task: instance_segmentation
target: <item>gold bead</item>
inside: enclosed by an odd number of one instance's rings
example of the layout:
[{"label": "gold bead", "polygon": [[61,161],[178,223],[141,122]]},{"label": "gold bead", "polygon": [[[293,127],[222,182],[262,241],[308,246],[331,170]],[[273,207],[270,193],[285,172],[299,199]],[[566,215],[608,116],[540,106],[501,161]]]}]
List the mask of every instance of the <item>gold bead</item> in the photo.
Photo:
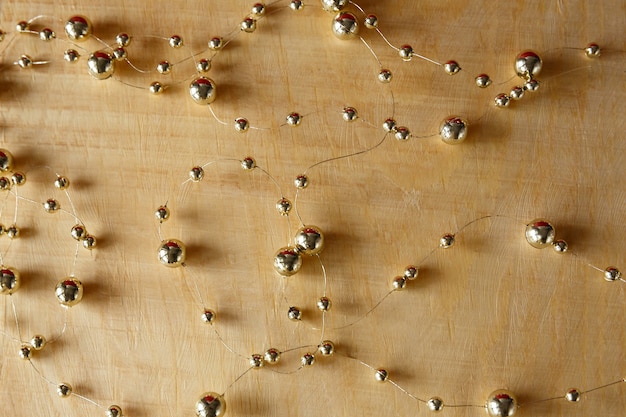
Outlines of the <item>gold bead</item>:
[{"label": "gold bead", "polygon": [[570,402],[579,402],[581,398],[582,394],[578,389],[574,388],[569,388],[571,389],[568,389],[565,395],[565,399]]},{"label": "gold bead", "polygon": [[204,172],[203,168],[199,166],[195,166],[190,170],[189,175],[190,179],[195,182],[197,182],[201,181],[204,177]]},{"label": "gold bead", "polygon": [[56,38],[56,34],[52,29],[48,28],[44,28],[39,32],[39,36],[41,40],[45,41],[49,41],[54,39]]},{"label": "gold bead", "polygon": [[589,43],[585,49],[585,55],[589,58],[596,58],[600,56],[601,54],[601,50],[598,44],[594,43]]},{"label": "gold bead", "polygon": [[374,376],[377,382],[385,382],[388,380],[389,374],[387,370],[380,368],[376,370]]},{"label": "gold bead", "polygon": [[450,144],[458,144],[462,142],[466,139],[467,135],[468,128],[468,124],[466,120],[460,117],[456,116],[451,116],[442,121],[440,128],[440,136],[443,142]]},{"label": "gold bead", "polygon": [[265,6],[263,3],[256,3],[252,6],[251,13],[251,14],[257,17],[259,17],[265,14],[266,7]]},{"label": "gold bead", "polygon": [[183,40],[179,35],[174,35],[170,37],[168,42],[171,47],[174,48],[180,48],[184,45]]},{"label": "gold bead", "polygon": [[20,68],[25,69],[31,68],[33,66],[33,62],[32,58],[28,55],[23,54],[25,55],[21,55],[17,62],[17,64]]},{"label": "gold bead", "polygon": [[216,312],[210,309],[205,309],[202,314],[201,318],[203,322],[210,324],[211,324],[215,321],[216,317]]},{"label": "gold bead", "polygon": [[60,209],[60,205],[57,201],[57,200],[50,198],[43,203],[44,210],[48,213],[52,214],[57,213]]},{"label": "gold bead", "polygon": [[296,247],[288,246],[278,250],[274,256],[273,267],[281,276],[291,276],[297,273],[300,269],[302,265],[302,257]]},{"label": "gold bead", "polygon": [[168,220],[170,216],[170,212],[169,208],[165,205],[158,207],[156,211],[155,212],[155,218],[161,222]]},{"label": "gold bead", "polygon": [[491,85],[492,84],[492,80],[490,79],[489,75],[485,74],[479,74],[475,79],[476,85],[481,88],[485,88]]},{"label": "gold bead", "polygon": [[249,129],[250,125],[248,120],[244,118],[236,118],[234,126],[236,131],[243,132],[247,132]]},{"label": "gold bead", "polygon": [[319,352],[324,356],[330,356],[334,354],[335,350],[335,346],[333,342],[329,340],[323,340],[318,347]]},{"label": "gold bead", "polygon": [[82,242],[83,247],[88,250],[92,250],[96,247],[97,243],[97,240],[95,236],[88,234],[83,237]]},{"label": "gold bead", "polygon": [[445,249],[449,248],[453,246],[455,242],[455,238],[454,234],[450,234],[448,233],[443,235],[440,239],[440,241],[439,246],[444,249]]},{"label": "gold bead", "polygon": [[15,268],[6,266],[2,266],[0,269],[0,294],[5,295],[12,294],[19,289],[21,282],[20,274]]},{"label": "gold bead", "polygon": [[5,232],[7,236],[11,239],[15,239],[20,237],[20,230],[16,225],[12,225],[8,227]]},{"label": "gold bead", "polygon": [[378,75],[378,78],[379,82],[383,83],[387,83],[391,82],[393,76],[392,73],[389,69],[381,69]]},{"label": "gold bead", "polygon": [[114,49],[113,50],[113,58],[117,61],[121,61],[126,60],[128,55],[126,49],[122,47],[118,47]]},{"label": "gold bead", "polygon": [[521,53],[516,57],[514,66],[517,76],[525,80],[535,79],[533,78],[540,73],[542,68],[542,60],[535,52],[531,51],[526,51]]},{"label": "gold bead", "polygon": [[446,73],[450,75],[454,75],[458,73],[461,69],[461,68],[457,62],[453,60],[446,62],[443,66]]},{"label": "gold bead", "polygon": [[399,126],[394,128],[394,136],[397,140],[401,141],[405,141],[411,138],[411,134],[410,130],[407,127],[403,126]]},{"label": "gold bead", "polygon": [[197,71],[204,73],[208,72],[211,68],[211,61],[207,59],[203,58],[196,63],[196,67]]},{"label": "gold bead", "polygon": [[226,404],[223,398],[219,394],[212,392],[206,392],[201,395],[200,399],[196,403],[195,411],[198,417],[218,417],[223,416],[226,412]]},{"label": "gold bead", "polygon": [[407,284],[407,279],[403,276],[398,276],[393,279],[392,284],[392,288],[397,291],[403,290],[406,286]]},{"label": "gold bead", "polygon": [[11,188],[12,184],[10,179],[6,177],[0,177],[0,191],[9,191]]},{"label": "gold bead", "polygon": [[278,363],[280,359],[281,353],[278,349],[273,348],[269,348],[264,354],[264,359],[267,364],[272,365]]},{"label": "gold bead", "polygon": [[291,0],[290,4],[289,5],[290,9],[294,11],[299,11],[303,9],[304,7],[304,3],[300,0]]},{"label": "gold bead", "polygon": [[413,266],[407,266],[405,269],[404,273],[404,277],[409,280],[413,280],[417,278],[419,273],[419,271],[417,267]]},{"label": "gold bead", "polygon": [[254,369],[259,369],[263,367],[264,365],[264,359],[263,355],[259,354],[254,354],[250,356],[249,362],[250,366]]},{"label": "gold bead", "polygon": [[66,383],[59,383],[57,386],[57,393],[60,397],[64,398],[69,397],[72,393],[72,386]]},{"label": "gold bead", "polygon": [[64,190],[70,187],[70,183],[69,179],[63,176],[57,176],[57,177],[54,182],[54,185],[57,189]]},{"label": "gold bead", "polygon": [[299,175],[298,175],[294,181],[295,186],[299,189],[303,189],[305,188],[309,185],[309,181],[307,176],[303,174]]},{"label": "gold bead", "polygon": [[504,93],[500,93],[495,97],[494,102],[496,106],[497,107],[501,108],[508,107],[510,104],[511,99],[508,95]]},{"label": "gold bead", "polygon": [[288,318],[293,321],[300,321],[302,318],[302,312],[300,308],[295,306],[290,306],[288,310]]},{"label": "gold bead", "polygon": [[319,227],[312,225],[308,225],[300,228],[296,233],[295,239],[294,239],[297,250],[301,253],[311,256],[319,254],[324,249],[324,235]]},{"label": "gold bead", "polygon": [[41,335],[35,335],[30,339],[30,344],[33,348],[34,349],[38,351],[43,349],[46,345],[47,341],[45,337]]},{"label": "gold bead", "polygon": [[246,157],[241,161],[241,165],[244,170],[251,170],[255,168],[256,167],[256,163],[253,157]]},{"label": "gold bead", "polygon": [[71,232],[71,236],[76,240],[82,240],[88,235],[87,230],[85,226],[80,224],[77,224],[72,227]]},{"label": "gold bead", "polygon": [[288,215],[292,207],[292,206],[291,202],[287,199],[283,198],[276,203],[276,208],[278,212],[282,215]]},{"label": "gold bead", "polygon": [[621,279],[622,278],[622,274],[620,270],[615,267],[611,266],[606,268],[604,272],[604,276],[605,280],[610,281],[616,281]]},{"label": "gold bead", "polygon": [[331,28],[334,35],[339,39],[344,40],[348,40],[355,39],[358,35],[359,31],[359,27],[357,19],[355,15],[351,13],[347,12],[340,12],[333,19]]},{"label": "gold bead", "polygon": [[292,112],[286,116],[286,123],[287,125],[295,127],[300,125],[302,121],[302,117],[299,113],[295,112]]},{"label": "gold bead", "polygon": [[315,356],[311,353],[305,353],[301,358],[301,362],[302,366],[310,366],[314,365],[315,361]]},{"label": "gold bead", "polygon": [[507,390],[496,390],[489,395],[485,407],[488,414],[493,417],[506,417],[514,415],[518,407],[518,402],[516,396],[511,392]]},{"label": "gold bead", "polygon": [[526,227],[525,234],[527,242],[532,246],[539,249],[545,248],[553,244],[555,238],[556,232],[553,226],[547,221],[543,219],[535,219],[527,224]]},{"label": "gold bead", "polygon": [[11,176],[11,181],[14,185],[19,186],[24,185],[26,181],[26,177],[24,173],[20,172],[14,172]]},{"label": "gold bead", "polygon": [[16,31],[19,32],[26,32],[30,30],[30,27],[28,22],[24,21],[19,21],[16,25]]},{"label": "gold bead", "polygon": [[218,50],[222,48],[224,43],[222,38],[220,37],[214,37],[209,40],[208,45],[209,49],[214,50]]},{"label": "gold bead", "polygon": [[78,15],[69,18],[65,24],[65,28],[66,34],[71,41],[82,42],[89,38],[92,33],[92,27],[91,23],[87,17]]},{"label": "gold bead", "polygon": [[122,408],[117,405],[112,405],[107,408],[106,415],[106,417],[123,417]]},{"label": "gold bead", "polygon": [[318,299],[317,303],[316,303],[319,310],[323,312],[329,311],[332,305],[331,301],[328,297],[324,296]]},{"label": "gold bead", "polygon": [[325,11],[332,12],[337,12],[341,10],[347,5],[349,1],[347,0],[321,0],[322,6]]},{"label": "gold bead", "polygon": [[164,90],[165,89],[163,85],[159,82],[155,81],[156,82],[152,82],[149,87],[149,90],[151,94],[156,95],[161,94]]},{"label": "gold bead", "polygon": [[413,55],[413,49],[411,45],[406,44],[401,46],[398,52],[401,58],[405,61],[409,61],[412,59]]},{"label": "gold bead", "polygon": [[72,277],[68,277],[58,283],[55,288],[55,294],[58,300],[62,305],[67,307],[71,307],[77,304],[82,300],[83,294],[83,287],[82,282]]},{"label": "gold bead", "polygon": [[352,122],[358,119],[358,113],[356,109],[352,107],[344,107],[342,113],[342,117],[344,121],[348,122]]},{"label": "gold bead", "polygon": [[255,31],[257,26],[256,25],[256,20],[249,17],[243,19],[240,25],[241,32],[242,31],[247,33],[251,33]]},{"label": "gold bead", "polygon": [[168,239],[162,241],[158,249],[158,260],[164,265],[168,267],[178,267],[184,265],[186,257],[186,247],[182,241],[175,239]]},{"label": "gold bead", "polygon": [[189,88],[189,93],[192,99],[198,104],[203,105],[207,105],[211,103],[215,100],[216,96],[216,88],[215,84],[211,79],[204,77],[198,77],[190,83]]},{"label": "gold bead", "polygon": [[427,401],[427,405],[430,411],[437,412],[442,410],[444,406],[443,400],[441,398],[437,397],[432,397]]},{"label": "gold bead", "polygon": [[378,18],[377,16],[373,14],[368,14],[370,15],[367,15],[364,21],[364,24],[367,29],[376,29],[378,26]]},{"label": "gold bead", "polygon": [[170,63],[165,60],[158,63],[156,69],[160,74],[165,75],[169,74],[171,71],[172,67]]},{"label": "gold bead", "polygon": [[26,360],[30,360],[32,356],[32,348],[33,347],[28,344],[22,344],[18,352],[19,355],[21,359]]},{"label": "gold bead", "polygon": [[115,68],[115,61],[111,55],[106,52],[102,51],[98,51],[91,54],[87,60],[88,70],[89,74],[93,77],[99,80],[104,80],[109,78],[113,75]]},{"label": "gold bead", "polygon": [[129,46],[132,38],[126,33],[120,33],[116,35],[116,41],[117,45],[124,48]]},{"label": "gold bead", "polygon": [[13,169],[14,161],[12,154],[8,151],[4,149],[0,149],[0,171],[5,172],[9,171]]}]

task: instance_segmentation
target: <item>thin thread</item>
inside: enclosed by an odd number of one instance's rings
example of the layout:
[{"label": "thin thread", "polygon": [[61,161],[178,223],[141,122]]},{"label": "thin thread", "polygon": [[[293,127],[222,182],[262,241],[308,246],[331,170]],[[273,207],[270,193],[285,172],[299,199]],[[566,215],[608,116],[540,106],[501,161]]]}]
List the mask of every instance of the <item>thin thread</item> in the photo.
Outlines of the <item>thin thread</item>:
[{"label": "thin thread", "polygon": [[227,391],[242,378],[249,372],[253,369],[253,367],[249,367],[248,369],[241,374],[229,385],[227,387],[221,395],[222,396],[224,396]]}]

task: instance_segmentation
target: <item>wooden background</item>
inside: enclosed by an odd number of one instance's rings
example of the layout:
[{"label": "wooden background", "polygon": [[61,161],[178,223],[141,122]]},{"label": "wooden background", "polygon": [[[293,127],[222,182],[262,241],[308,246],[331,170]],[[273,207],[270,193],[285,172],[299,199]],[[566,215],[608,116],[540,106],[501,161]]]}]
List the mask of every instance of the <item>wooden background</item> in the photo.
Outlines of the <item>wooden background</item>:
[{"label": "wooden background", "polygon": [[[393,44],[411,43],[417,52],[440,61],[457,60],[464,70],[452,77],[423,60],[404,62],[371,31],[362,31],[383,64],[395,73],[391,87],[376,82],[377,63],[360,41],[337,41],[329,31],[331,17],[313,0],[298,14],[279,3],[253,34],[241,33],[214,61],[210,76],[219,88],[213,109],[222,120],[245,116],[255,125],[271,129],[242,134],[217,122],[206,108],[192,102],[186,90],[194,67],[181,63],[169,76],[140,75],[119,62],[114,80],[98,81],[87,75],[85,57],[73,66],[61,60],[66,44],[61,20],[43,20],[60,38],[47,44],[33,36],[9,34],[2,44],[0,82],[2,146],[15,154],[17,168],[28,173],[28,181],[19,193],[40,202],[55,195],[66,209],[67,201],[51,187],[54,171],[69,176],[76,209],[99,243],[92,253],[80,249],[75,274],[85,285],[85,299],[70,311],[68,330],[60,341],[37,353],[32,360],[48,380],[69,382],[77,392],[104,406],[118,403],[129,417],[194,415],[194,403],[204,391],[225,392],[229,416],[430,415],[427,408],[388,384],[377,384],[371,371],[346,355],[389,370],[392,379],[421,399],[437,395],[449,403],[482,405],[490,391],[511,388],[526,405],[518,414],[551,416],[622,415],[626,402],[623,384],[588,394],[580,404],[532,401],[562,395],[570,386],[585,390],[625,377],[624,282],[610,283],[588,265],[625,267],[624,104],[626,97],[625,50],[626,4],[620,1],[361,1],[360,6],[379,16],[381,28]],[[391,279],[436,248],[439,237],[485,215],[504,216],[476,222],[459,234],[455,248],[437,252],[421,265],[421,276],[355,325],[325,332],[335,342],[338,356],[319,359],[314,367],[294,372],[305,349],[284,353],[278,373],[266,368],[248,374],[229,387],[248,367],[247,360],[229,352],[201,319],[193,279],[218,318],[215,327],[232,349],[246,356],[274,347],[282,350],[319,343],[320,316],[314,301],[324,292],[320,264],[308,257],[300,274],[285,280],[276,276],[271,264],[274,251],[290,242],[298,219],[291,215],[291,227],[273,208],[281,193],[262,171],[244,172],[235,161],[207,166],[204,182],[180,186],[192,166],[219,159],[251,156],[274,177],[287,198],[295,198],[294,177],[316,162],[367,149],[383,139],[382,120],[391,116],[418,136],[432,136],[445,116],[464,115],[471,123],[468,139],[460,146],[448,146],[435,137],[400,142],[390,137],[369,153],[320,165],[308,171],[311,185],[298,195],[298,209],[305,223],[318,225],[327,235],[321,258],[328,274],[328,294],[334,303],[326,326],[338,328],[364,316],[389,290]],[[250,11],[250,1],[131,1],[2,1],[1,28],[12,33],[15,23],[43,13],[63,20],[77,13],[91,18],[96,35],[110,44],[120,30],[135,36],[128,55],[139,66],[153,68],[160,59],[182,60],[190,51],[171,50],[161,38],[178,33],[193,51],[202,51],[210,37],[229,34]],[[37,205],[21,202],[18,221],[24,236],[10,246],[5,235],[0,240],[6,263],[22,271],[23,287],[13,296],[24,340],[37,332],[51,338],[63,327],[63,312],[52,293],[55,283],[69,273],[74,254],[70,215],[48,215]],[[63,399],[16,354],[20,344],[6,336],[0,339],[0,410],[15,416],[103,415],[105,411],[76,397]],[[544,59],[540,90],[505,109],[494,108],[493,97],[517,84],[512,67],[515,55],[527,49],[536,50]],[[182,239],[189,247],[188,268],[172,270],[159,265],[155,257],[159,238],[153,211],[167,201],[173,218],[163,225],[163,236]],[[524,224],[539,216],[550,220],[578,257],[533,249],[523,239]],[[2,300],[2,330],[14,338],[17,334],[9,297]],[[22,53],[53,63],[25,71],[12,65]],[[157,79],[171,86],[161,97],[126,84],[146,86]],[[340,119],[342,107],[355,106],[363,121],[348,125]],[[442,416],[483,416],[479,408],[446,408]],[[581,50],[593,40],[604,48],[600,59],[588,60]],[[296,324],[285,318],[288,305],[302,306],[305,320]],[[280,125],[292,110],[306,115],[298,129]],[[495,84],[482,91],[472,81],[481,71],[491,75]],[[13,198],[8,197],[1,221],[11,223]],[[94,51],[102,46],[93,41],[80,46]]]}]

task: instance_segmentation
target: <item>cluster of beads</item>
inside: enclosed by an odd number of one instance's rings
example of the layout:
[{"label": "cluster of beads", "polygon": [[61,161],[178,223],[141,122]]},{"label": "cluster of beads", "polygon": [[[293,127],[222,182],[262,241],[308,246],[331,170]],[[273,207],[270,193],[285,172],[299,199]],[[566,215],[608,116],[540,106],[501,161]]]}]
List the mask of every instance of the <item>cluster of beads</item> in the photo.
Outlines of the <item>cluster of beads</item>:
[{"label": "cluster of beads", "polygon": [[[346,0],[321,0],[322,8],[333,15],[330,26],[334,36],[345,41],[360,39],[360,26],[376,31],[404,62],[417,57],[441,66],[448,75],[458,74],[461,68],[455,60],[440,63],[418,55],[408,43],[395,48],[380,31],[378,16],[364,12],[357,4]],[[280,276],[287,277],[295,274],[302,268],[303,256],[319,256],[324,247],[324,234],[319,227],[303,223],[295,234],[293,242],[279,249],[273,257],[273,268]],[[196,73],[188,86],[188,94],[195,103],[208,106],[216,100],[217,88],[215,82],[203,74],[210,71],[213,59],[232,39],[213,37],[208,41],[208,51],[214,53],[212,57],[195,60],[195,54],[189,53],[195,64]],[[89,53],[87,60],[87,72],[97,80],[106,80],[113,76],[117,62],[125,62],[136,69],[129,59],[128,50],[132,37],[125,33],[119,33],[115,39],[115,45]],[[536,79],[542,68],[542,60],[535,52],[527,51],[518,55],[515,61],[515,72],[524,83],[511,89],[509,94],[501,93],[494,99],[497,107],[507,107],[511,100],[520,100],[526,91],[536,91],[540,85]],[[556,252],[563,253],[569,249],[565,240],[556,240],[554,228],[549,222],[538,218],[526,226],[526,240],[535,248],[553,247]],[[490,416],[512,416],[519,406],[516,396],[507,390],[497,390],[489,395],[484,407]],[[158,261],[168,267],[185,266],[187,251],[185,244],[178,239],[170,238],[161,241],[157,250]],[[448,116],[440,123],[439,136],[445,144],[459,144],[467,138],[468,121],[461,116]],[[94,36],[91,22],[85,16],[72,16],[64,24],[66,38],[76,47]],[[195,405],[196,414],[201,417],[222,416],[227,411],[223,393],[204,392]],[[83,292],[82,284],[73,275],[57,283],[55,293],[62,306],[71,307],[81,301]],[[12,171],[13,159],[7,151],[0,150],[0,171],[9,173],[10,177],[0,176],[0,190],[10,191],[11,187],[23,185],[26,179],[23,173]],[[14,268],[2,266],[0,278],[0,293],[11,295],[19,287],[20,275]],[[255,32],[259,20],[265,16],[267,7],[262,3],[254,3],[250,14],[241,21],[239,29],[244,33]],[[283,353],[274,347],[262,353],[249,356],[250,370],[278,363]],[[301,356],[301,368],[315,364],[315,353],[329,357],[336,352],[334,342],[324,339],[322,331],[322,341],[315,346],[316,353],[308,352]],[[399,126],[391,116],[382,123],[383,129],[401,142],[413,137],[408,127]],[[418,278],[419,266],[407,266],[403,273],[392,280],[392,291],[403,290],[410,280]],[[87,249],[95,248],[96,240],[81,223],[72,228],[71,235]],[[56,32],[47,27],[37,31],[31,30],[31,22],[22,21],[17,24],[17,32],[37,34],[42,41],[56,40]],[[20,347],[20,357],[30,360],[33,350],[41,350],[46,344],[46,339],[39,334]],[[167,77],[178,63],[161,59],[153,71]],[[275,207],[281,215],[289,216],[293,203],[281,195]],[[22,68],[45,64],[50,61],[37,61],[23,54],[14,64]],[[614,266],[602,270],[607,281],[624,281],[621,272]],[[301,125],[303,117],[299,112],[289,112],[283,125],[294,127]],[[390,83],[393,77],[392,71],[380,65],[376,80],[382,83]],[[450,249],[455,243],[456,234],[449,233],[440,237],[439,248]],[[204,178],[204,166],[194,166],[189,173],[189,181],[198,182]],[[431,411],[440,411],[444,406],[443,400],[437,396],[424,401]],[[160,224],[169,219],[171,214],[166,204],[157,208],[155,215]],[[234,122],[235,131],[246,132],[252,127],[245,117],[237,117]],[[353,107],[344,107],[341,117],[347,122],[357,121],[358,113]],[[331,309],[332,302],[325,294],[316,301],[317,308],[324,313]],[[390,378],[387,369],[379,368],[375,370],[375,380],[382,382],[389,382],[398,387]],[[165,39],[171,48],[178,49],[185,46],[182,38],[177,34]],[[56,213],[61,209],[57,200],[49,199],[42,204],[48,213]],[[294,183],[298,191],[310,185],[306,173],[296,176]],[[57,385],[58,396],[67,397],[73,394],[72,387],[65,382]],[[64,60],[73,63],[79,60],[80,54],[75,48],[64,51]],[[487,74],[481,74],[474,79],[478,87],[485,88],[493,83]],[[216,318],[215,310],[204,309],[201,320],[212,325]],[[290,320],[299,321],[302,317],[301,309],[292,305],[287,313]],[[568,402],[577,402],[583,393],[576,389],[569,389],[565,396]],[[167,86],[155,80],[147,89],[153,94],[161,94]],[[247,157],[239,161],[243,169],[250,170],[257,168],[254,158]],[[13,225],[5,229],[0,225],[0,233],[4,232],[11,238],[19,237],[19,229]],[[598,44],[591,44],[584,50],[588,57],[600,56]],[[119,406],[112,405],[107,410],[107,417],[121,417],[123,412]],[[60,175],[55,182],[57,189],[66,190],[70,182]],[[295,12],[303,9],[303,2],[291,0],[288,7]],[[363,15],[363,19],[356,18],[359,12]],[[352,5],[356,12],[347,9]]]},{"label": "cluster of beads", "polygon": [[[79,245],[91,251],[96,245],[96,238],[87,232],[85,225],[78,218],[69,194],[70,181],[66,176],[57,175],[53,183],[55,189],[62,191],[66,196],[71,205],[72,212],[63,210],[58,200],[54,198],[48,198],[42,204],[44,211],[51,214],[63,212],[72,216],[77,222],[71,229],[70,234],[76,240],[77,250]],[[26,176],[23,172],[14,170],[14,158],[8,150],[0,148],[0,182],[3,192],[12,193],[17,201],[25,201],[31,203],[37,202],[22,196],[12,187],[22,187],[26,182]],[[68,312],[70,307],[77,305],[83,299],[83,283],[75,277],[72,266],[72,272],[66,277],[58,281],[54,288],[54,293],[58,302]],[[63,334],[67,325],[67,317],[60,336],[50,339],[40,334],[33,335],[28,341],[21,340],[21,333],[14,339],[20,342],[18,353],[19,357],[30,362],[35,369],[40,373],[35,364],[31,361],[35,353],[42,350],[59,339]],[[20,288],[22,277],[19,271],[14,267],[5,265],[2,260],[8,254],[4,253],[0,258],[0,295],[12,295]],[[14,224],[6,228],[0,224],[0,233],[5,234],[12,240],[22,236],[18,227]],[[56,391],[60,397],[69,397],[73,392],[71,385],[64,382],[56,384]],[[19,319],[14,308],[16,325],[19,334]],[[16,204],[14,220],[17,220],[18,216]],[[121,416],[121,408],[119,413],[114,416]],[[41,31],[51,36],[48,31]],[[51,382],[44,378],[47,382]]]}]

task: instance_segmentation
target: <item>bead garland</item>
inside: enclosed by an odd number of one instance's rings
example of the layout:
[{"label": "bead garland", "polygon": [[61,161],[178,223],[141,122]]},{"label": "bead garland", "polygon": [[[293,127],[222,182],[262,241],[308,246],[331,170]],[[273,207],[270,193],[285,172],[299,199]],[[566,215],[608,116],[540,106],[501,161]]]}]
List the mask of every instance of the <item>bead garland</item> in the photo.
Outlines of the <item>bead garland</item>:
[{"label": "bead garland", "polygon": [[[304,224],[298,231],[293,244],[279,249],[274,257],[274,267],[280,275],[289,276],[297,273],[302,263],[302,254],[317,256],[323,246],[324,236],[318,227]],[[541,61],[537,54],[524,51],[516,60],[517,75],[525,81],[524,87],[514,87],[509,94],[496,96],[496,107],[506,107],[511,99],[521,99],[524,91],[535,91],[538,85],[534,77],[540,72]],[[127,59],[126,51],[118,49],[128,46],[127,37],[119,34],[119,48],[108,56],[95,52],[89,57],[88,66],[91,75],[99,79],[110,78],[113,74],[114,62]],[[357,20],[354,14],[342,11],[346,3],[322,1],[323,7],[329,11],[339,13],[334,17],[332,31],[340,39],[357,39]],[[535,247],[552,246],[558,252],[566,252],[567,243],[554,240],[553,229],[546,221],[532,222],[526,232],[527,241]],[[512,415],[518,405],[514,394],[504,390],[492,392],[484,406],[491,415]],[[186,252],[184,244],[178,239],[165,239],[158,248],[159,261],[167,266],[184,266]],[[459,143],[467,137],[467,121],[460,117],[453,116],[443,119],[439,133],[445,143]],[[224,394],[207,392],[202,394],[196,405],[196,413],[201,416],[222,415],[225,411]],[[190,97],[199,104],[211,104],[215,99],[215,84],[210,80],[199,76],[189,86]],[[253,354],[249,357],[250,369],[259,369],[265,364],[277,363],[282,353],[290,352],[291,348],[282,352],[270,347],[264,354]],[[91,25],[86,18],[77,17],[69,19],[65,27],[80,28],[76,33],[69,31],[67,36],[76,42],[92,34]],[[407,127],[399,126],[390,118],[383,123],[384,131],[404,141],[412,136]],[[405,288],[408,281],[417,277],[418,267],[408,267],[403,274],[392,280],[392,292]],[[315,348],[322,356],[329,356],[335,353],[335,345],[330,341],[322,339],[318,345],[313,344],[308,348]],[[294,204],[297,213],[297,193],[309,186],[309,178],[306,173],[297,175],[294,183],[297,189]],[[602,271],[607,281],[623,281],[621,274],[614,266],[603,269],[591,266]],[[292,203],[280,193],[280,198],[276,204],[277,210],[288,218]],[[247,17],[242,20],[241,32],[250,33],[256,29],[257,18]],[[196,183],[204,178],[205,165],[191,168],[189,180]],[[302,123],[302,114],[293,112],[288,114],[284,125],[296,127]],[[425,401],[429,409],[439,412],[445,403],[438,396]],[[236,161],[246,170],[260,169],[251,156]],[[15,64],[23,68],[46,63],[23,56]],[[160,223],[171,217],[166,203],[157,209],[155,214]],[[341,117],[346,121],[354,121],[359,116],[355,108],[345,107]],[[375,371],[375,380],[392,382],[386,369],[377,369],[362,363]],[[448,248],[454,245],[456,234],[446,234],[441,238],[440,248]],[[396,49],[403,60],[409,60],[414,54],[409,44]],[[254,127],[244,118],[236,118],[235,129],[244,132]],[[316,303],[320,311],[327,312],[331,307],[331,300],[323,295]],[[167,61],[161,61],[156,68],[161,75],[169,75],[173,66]],[[461,69],[454,61],[443,64],[437,62],[451,75],[456,74]],[[315,353],[307,352],[301,358],[301,367],[313,365],[315,361]],[[202,314],[202,320],[211,324],[215,323],[216,312],[206,308]],[[177,34],[167,40],[172,49],[184,47],[182,39]],[[565,395],[566,401],[577,402],[582,392],[572,388]],[[47,41],[55,38],[53,30],[44,27],[39,33],[40,38]],[[366,15],[364,27],[377,29],[377,18],[372,15]],[[585,50],[587,56],[594,57],[599,55],[599,47],[591,43]],[[265,5],[254,4],[251,15],[259,17],[265,13]],[[481,74],[475,81],[481,87],[491,85],[490,77]],[[384,82],[391,81],[391,71],[382,68],[378,79]],[[300,320],[302,316],[298,308],[291,306],[289,310],[289,318]],[[150,85],[149,90],[154,93],[164,92],[165,87],[156,81]],[[72,394],[70,385],[60,384],[58,389],[61,396]],[[117,406],[110,406],[107,411],[110,416],[121,415],[121,409]],[[215,38],[210,40],[221,51],[227,42]],[[210,60],[200,61],[196,64],[198,70],[210,67]],[[293,10],[299,10],[303,3],[291,1],[288,6]],[[55,211],[54,201],[46,201],[46,211]],[[71,62],[77,54],[65,51]],[[21,25],[23,32],[29,31],[30,24]],[[267,171],[261,169],[274,181]],[[375,149],[377,145],[364,152]]]}]

